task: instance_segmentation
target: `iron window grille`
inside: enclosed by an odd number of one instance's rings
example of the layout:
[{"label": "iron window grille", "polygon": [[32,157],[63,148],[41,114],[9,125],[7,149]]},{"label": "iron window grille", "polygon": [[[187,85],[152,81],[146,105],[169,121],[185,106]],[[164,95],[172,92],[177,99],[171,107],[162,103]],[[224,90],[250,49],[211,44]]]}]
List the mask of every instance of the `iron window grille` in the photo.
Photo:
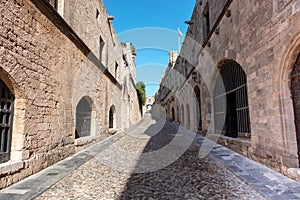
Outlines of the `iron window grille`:
[{"label": "iron window grille", "polygon": [[247,78],[245,73],[239,64],[232,60],[224,62],[220,71],[220,75],[218,78],[214,92],[214,106],[215,126],[215,130],[223,132],[227,136],[232,137],[236,137],[240,136],[245,137],[249,137],[251,132],[250,125],[249,109],[248,105],[247,82]]},{"label": "iron window grille", "polygon": [[88,102],[84,97],[78,104],[76,108],[76,132],[75,137],[76,139],[82,137],[89,136],[91,131],[91,112],[92,110]]},{"label": "iron window grille", "polygon": [[14,97],[13,95],[3,81],[0,80],[0,95],[1,93],[0,103],[1,107],[0,108],[0,163],[2,163],[10,160],[11,143],[12,135],[13,116],[14,106]]}]

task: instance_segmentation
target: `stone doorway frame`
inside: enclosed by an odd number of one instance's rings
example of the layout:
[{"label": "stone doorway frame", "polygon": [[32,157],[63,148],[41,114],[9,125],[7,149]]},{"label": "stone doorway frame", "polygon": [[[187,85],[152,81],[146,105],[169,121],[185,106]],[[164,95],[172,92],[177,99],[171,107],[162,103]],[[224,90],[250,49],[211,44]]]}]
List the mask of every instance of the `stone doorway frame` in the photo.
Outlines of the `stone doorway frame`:
[{"label": "stone doorway frame", "polygon": [[291,74],[293,70],[295,63],[300,51],[300,31],[293,36],[289,38],[289,40],[285,42],[285,48],[282,49],[282,53],[280,62],[280,66],[277,79],[278,87],[279,92],[278,99],[280,106],[281,131],[283,140],[281,145],[286,155],[283,164],[289,168],[299,168],[299,157],[297,154],[297,148],[295,123],[294,121],[295,119],[294,112],[291,89]]},{"label": "stone doorway frame", "polygon": [[291,91],[293,104],[294,112],[294,119],[296,134],[297,148],[298,162],[300,167],[300,51],[299,54],[295,62],[293,70],[291,74]]}]

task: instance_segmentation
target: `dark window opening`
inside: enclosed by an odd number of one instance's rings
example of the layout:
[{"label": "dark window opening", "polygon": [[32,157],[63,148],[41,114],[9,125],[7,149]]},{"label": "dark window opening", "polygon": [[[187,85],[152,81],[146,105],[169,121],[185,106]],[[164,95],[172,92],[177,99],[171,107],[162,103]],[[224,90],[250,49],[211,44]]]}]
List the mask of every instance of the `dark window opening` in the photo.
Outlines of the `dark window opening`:
[{"label": "dark window opening", "polygon": [[100,35],[100,40],[99,44],[100,48],[99,51],[99,58],[100,62],[103,62],[103,53],[105,45],[105,43],[102,37]]},{"label": "dark window opening", "polygon": [[90,135],[91,127],[91,115],[92,109],[89,102],[88,102],[86,98],[82,98],[78,104],[76,108],[76,130],[75,137],[76,139],[82,137],[88,136]]},{"label": "dark window opening", "polygon": [[294,120],[296,132],[297,145],[298,149],[297,153],[298,155],[299,165],[300,167],[300,54],[299,54],[294,66],[294,68],[291,75],[291,89],[293,102],[294,112]]},{"label": "dark window opening", "polygon": [[100,14],[98,9],[96,9],[96,19],[98,20]]},{"label": "dark window opening", "polygon": [[180,120],[180,117],[179,112],[180,114],[179,110],[179,106],[177,106],[176,109],[177,113],[176,118],[177,116],[177,122],[181,121]]},{"label": "dark window opening", "polygon": [[1,106],[0,111],[0,163],[4,162],[9,161],[10,157],[11,146],[12,130],[13,119],[14,101],[14,97],[13,95],[4,83],[0,79],[0,85],[1,93],[0,91],[1,96],[0,101]]},{"label": "dark window opening", "polygon": [[123,53],[123,60],[124,64],[126,67],[129,66],[128,62],[125,55]]},{"label": "dark window opening", "polygon": [[58,0],[48,0],[49,3],[57,10],[58,10]]},{"label": "dark window opening", "polygon": [[196,98],[196,110],[198,126],[198,130],[200,130],[201,132],[202,128],[202,122],[201,107],[201,98],[200,89],[197,85],[194,90]]},{"label": "dark window opening", "polygon": [[220,71],[220,75],[217,81],[214,92],[214,107],[215,125],[215,129],[223,132],[225,136],[232,137],[250,137],[251,130],[250,129],[250,122],[248,102],[247,85],[247,78],[245,73],[239,64],[232,60],[227,60],[222,66]]},{"label": "dark window opening", "polygon": [[173,106],[172,109],[172,121],[175,121],[175,110]]},{"label": "dark window opening", "polygon": [[114,113],[115,111],[114,106],[111,106],[109,112],[109,128],[114,128]]},{"label": "dark window opening", "polygon": [[210,32],[210,16],[209,9],[209,5],[207,4],[204,9],[203,14],[203,15],[205,19],[203,30],[203,33],[204,39],[205,41],[208,36]]},{"label": "dark window opening", "polygon": [[115,66],[115,78],[118,79],[118,63],[116,61]]},{"label": "dark window opening", "polygon": [[181,112],[182,116],[181,121],[182,119],[181,123],[183,126],[185,122],[184,111],[184,107],[185,106],[181,105]]},{"label": "dark window opening", "polygon": [[186,113],[187,123],[187,128],[190,128],[190,108],[188,103],[186,106],[187,115]]}]

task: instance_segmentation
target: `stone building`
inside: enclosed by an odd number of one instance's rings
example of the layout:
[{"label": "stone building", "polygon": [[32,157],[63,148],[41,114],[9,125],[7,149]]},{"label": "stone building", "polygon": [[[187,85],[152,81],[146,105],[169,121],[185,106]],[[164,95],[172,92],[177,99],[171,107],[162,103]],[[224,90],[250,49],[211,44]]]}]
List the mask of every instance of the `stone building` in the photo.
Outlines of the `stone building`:
[{"label": "stone building", "polygon": [[197,0],[191,19],[186,22],[189,26],[180,54],[174,66],[169,66],[156,97],[155,110],[167,118],[203,135],[214,134],[219,137],[218,142],[248,157],[285,174],[296,177],[294,171],[299,171],[300,151],[300,99],[299,89],[300,47],[300,2],[296,0],[257,0],[253,1],[243,0]]},{"label": "stone building", "polygon": [[79,150],[103,138],[109,132],[113,133],[126,128],[141,118],[135,84],[135,56],[130,44],[121,44],[117,37],[112,24],[113,17],[108,15],[101,0],[80,1],[68,0],[11,0],[0,2],[0,66],[1,102],[0,114],[1,118],[0,145],[0,188],[5,187],[65,158]]}]

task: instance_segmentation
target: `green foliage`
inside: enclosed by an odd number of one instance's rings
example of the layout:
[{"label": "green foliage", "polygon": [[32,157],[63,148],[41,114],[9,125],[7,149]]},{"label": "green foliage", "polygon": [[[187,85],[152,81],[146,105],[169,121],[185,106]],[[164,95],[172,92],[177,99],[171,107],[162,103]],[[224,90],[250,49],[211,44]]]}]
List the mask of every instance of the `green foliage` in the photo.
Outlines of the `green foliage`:
[{"label": "green foliage", "polygon": [[137,83],[136,86],[139,100],[142,105],[145,105],[146,101],[146,97],[145,84],[141,81]]}]

